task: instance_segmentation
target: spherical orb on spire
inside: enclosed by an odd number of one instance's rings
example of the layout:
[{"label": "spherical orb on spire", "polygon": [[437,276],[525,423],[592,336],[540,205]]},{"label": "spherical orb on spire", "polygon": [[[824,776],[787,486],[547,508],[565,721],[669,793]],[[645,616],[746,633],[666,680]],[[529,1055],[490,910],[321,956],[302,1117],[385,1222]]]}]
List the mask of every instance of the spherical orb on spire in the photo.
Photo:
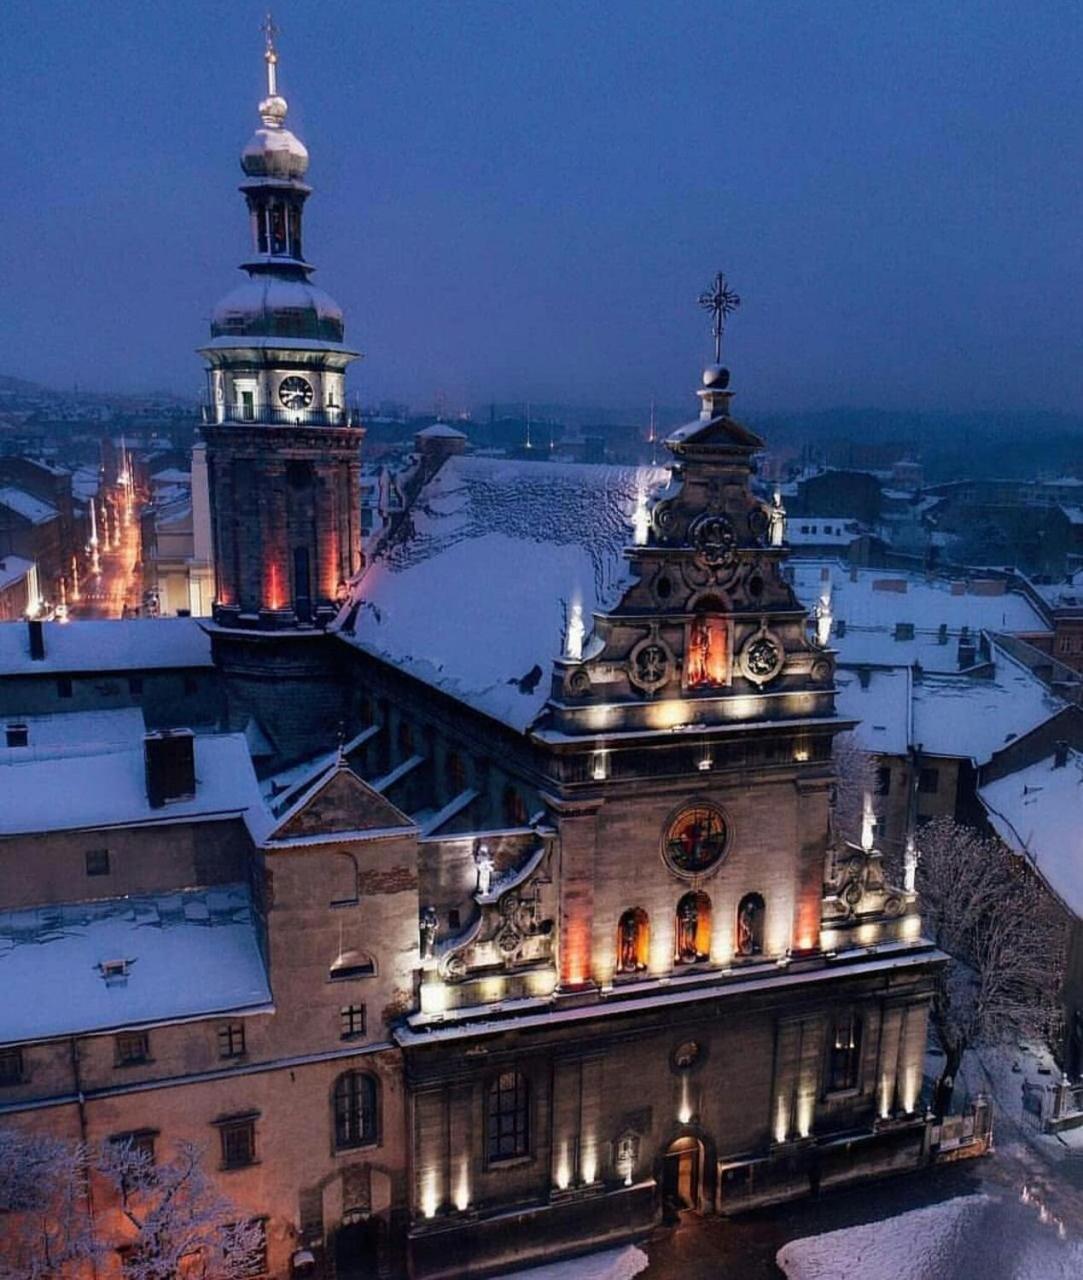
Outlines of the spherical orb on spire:
[{"label": "spherical orb on spire", "polygon": [[264,126],[256,130],[242,152],[241,167],[249,177],[266,177],[284,179],[301,179],[307,171],[309,160],[308,152],[303,143],[289,130],[281,127],[270,110],[264,112],[263,108],[281,104],[282,110],[278,122],[285,116],[285,100],[271,97],[260,104]]},{"label": "spherical orb on spire", "polygon": [[711,364],[705,369],[702,376],[702,380],[704,387],[724,390],[728,387],[730,379],[730,370],[719,364]]}]

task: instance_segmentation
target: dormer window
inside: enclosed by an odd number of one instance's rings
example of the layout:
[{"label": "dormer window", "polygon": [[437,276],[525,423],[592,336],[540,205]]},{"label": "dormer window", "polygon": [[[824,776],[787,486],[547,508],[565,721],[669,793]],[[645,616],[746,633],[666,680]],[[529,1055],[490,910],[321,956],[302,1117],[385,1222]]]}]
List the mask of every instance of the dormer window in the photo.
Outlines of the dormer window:
[{"label": "dormer window", "polygon": [[126,959],[116,958],[118,959],[102,960],[98,966],[106,985],[122,985],[126,983],[129,973],[130,962]]}]

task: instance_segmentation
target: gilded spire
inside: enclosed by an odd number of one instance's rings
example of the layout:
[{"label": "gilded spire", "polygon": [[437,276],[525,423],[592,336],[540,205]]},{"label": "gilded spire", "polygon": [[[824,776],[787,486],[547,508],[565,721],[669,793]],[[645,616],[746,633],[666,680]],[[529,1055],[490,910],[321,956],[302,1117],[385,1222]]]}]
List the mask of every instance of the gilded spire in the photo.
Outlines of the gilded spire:
[{"label": "gilded spire", "polygon": [[259,111],[263,124],[269,128],[281,128],[287,111],[287,102],[278,94],[277,83],[277,69],[278,57],[275,40],[280,31],[273,21],[272,15],[268,11],[261,29],[264,35],[265,46],[264,59],[266,63],[267,83],[267,97],[259,105]]}]

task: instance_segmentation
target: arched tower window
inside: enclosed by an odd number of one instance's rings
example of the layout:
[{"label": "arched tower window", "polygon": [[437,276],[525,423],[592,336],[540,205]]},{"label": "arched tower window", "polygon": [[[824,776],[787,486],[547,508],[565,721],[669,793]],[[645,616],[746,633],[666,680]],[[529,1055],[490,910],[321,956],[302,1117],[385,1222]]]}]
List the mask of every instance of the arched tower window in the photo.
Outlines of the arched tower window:
[{"label": "arched tower window", "polygon": [[709,897],[703,892],[694,891],[686,894],[678,901],[676,915],[676,959],[678,963],[694,963],[709,959],[711,932],[711,905]]},{"label": "arched tower window", "polygon": [[348,1071],[336,1078],[333,1094],[334,1128],[335,1148],[339,1150],[366,1145],[377,1141],[377,1115],[378,1088],[376,1078],[362,1071]]},{"label": "arched tower window", "polygon": [[736,955],[741,956],[752,956],[762,954],[764,942],[765,905],[763,897],[757,893],[750,893],[743,897],[738,906],[736,922]]},{"label": "arched tower window", "polygon": [[642,972],[647,969],[649,957],[649,921],[647,913],[642,908],[632,908],[622,914],[618,923],[617,940],[617,972],[626,973]]},{"label": "arched tower window", "polygon": [[520,1072],[509,1071],[501,1074],[489,1084],[487,1100],[487,1150],[489,1162],[518,1158],[530,1154],[530,1089],[528,1080]]}]

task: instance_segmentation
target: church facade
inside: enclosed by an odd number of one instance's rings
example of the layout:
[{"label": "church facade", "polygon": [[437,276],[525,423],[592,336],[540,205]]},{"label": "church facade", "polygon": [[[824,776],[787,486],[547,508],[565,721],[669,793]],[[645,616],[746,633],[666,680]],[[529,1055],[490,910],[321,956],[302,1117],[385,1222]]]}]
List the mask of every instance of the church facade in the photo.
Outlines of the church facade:
[{"label": "church facade", "polygon": [[[358,489],[363,431],[346,405],[343,313],[311,282],[301,242],[307,151],[287,128],[272,44],[260,128],[241,159],[254,243],[247,282],[216,309],[205,356],[210,390],[204,418],[218,577],[210,640],[222,690],[215,732],[139,734],[117,720],[117,743],[38,759],[24,789],[63,787],[74,770],[145,793],[122,815],[81,792],[55,816],[34,808],[0,828],[0,906],[8,934],[58,947],[73,976],[71,1005],[37,1018],[25,969],[19,1017],[0,1017],[0,1120],[95,1140],[133,1137],[164,1157],[179,1138],[203,1143],[226,1195],[265,1224],[269,1276],[480,1276],[646,1235],[668,1213],[730,1214],[924,1162],[928,1132],[920,1100],[928,1011],[941,957],[924,938],[912,882],[889,884],[871,830],[850,844],[832,826],[833,740],[850,725],[835,713],[830,617],[808,618],[785,576],[785,514],[750,491],[759,438],[732,416],[730,376],[719,360],[726,301],[719,281],[716,358],[703,375],[698,416],[667,438],[668,468],[644,472],[472,459],[452,430],[426,439],[414,511],[368,565],[361,562]],[[55,911],[76,912],[98,953],[55,941]],[[167,952],[202,981],[143,983]]]}]

